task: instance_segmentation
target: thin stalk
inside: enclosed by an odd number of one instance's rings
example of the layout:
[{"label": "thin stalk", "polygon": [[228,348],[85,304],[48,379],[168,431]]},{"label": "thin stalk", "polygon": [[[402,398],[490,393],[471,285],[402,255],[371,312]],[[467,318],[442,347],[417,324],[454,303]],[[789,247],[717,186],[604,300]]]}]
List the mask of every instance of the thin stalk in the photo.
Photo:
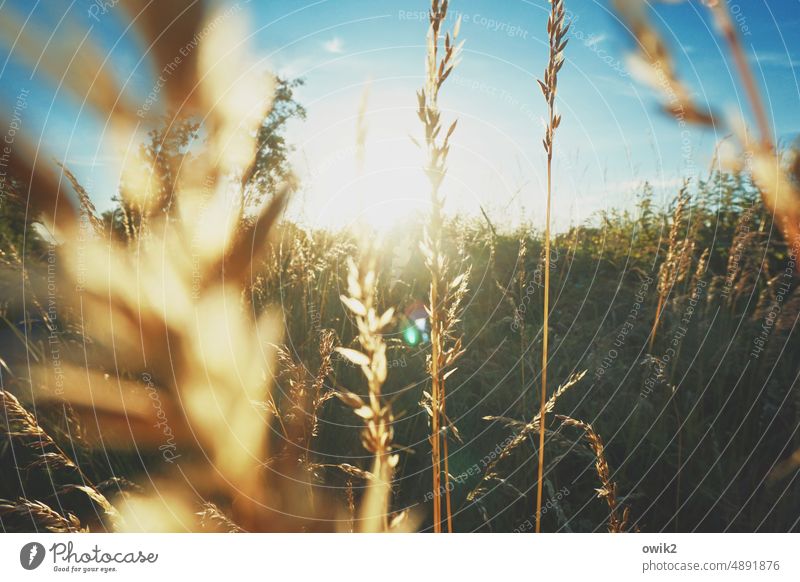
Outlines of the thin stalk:
[{"label": "thin stalk", "polygon": [[439,352],[438,321],[436,305],[438,304],[437,287],[436,282],[432,282],[430,289],[431,317],[431,365],[430,372],[432,383],[431,399],[432,417],[431,432],[434,505],[433,510],[433,524],[435,533],[441,533],[441,464],[440,441],[439,412],[439,403],[440,393],[438,364],[440,359]]},{"label": "thin stalk", "polygon": [[[520,385],[522,392],[523,400],[522,402],[523,410],[527,410],[527,398],[528,394],[526,389],[525,374],[525,360],[526,356],[525,339],[525,327],[523,318],[519,316],[520,338]],[[526,276],[525,261],[526,255],[525,238],[521,236],[520,241],[519,257],[520,271],[518,282],[520,303],[524,300],[525,296]]]},{"label": "thin stalk", "polygon": [[657,305],[649,342],[649,352],[652,353],[659,323],[663,306],[664,299],[663,295],[659,294],[658,303]]},{"label": "thin stalk", "polygon": [[551,0],[551,11],[548,19],[547,28],[549,39],[549,59],[543,81],[537,81],[547,102],[548,118],[545,137],[543,143],[547,156],[547,187],[545,239],[545,268],[543,322],[542,376],[539,417],[539,440],[536,515],[535,530],[538,534],[541,530],[545,431],[545,420],[547,397],[547,379],[549,323],[550,251],[553,140],[555,131],[560,124],[561,116],[555,111],[555,99],[557,91],[557,78],[564,61],[563,53],[568,41],[566,37],[570,25],[564,26],[565,12],[563,0]]},{"label": "thin stalk", "polygon": [[[466,292],[467,272],[450,281],[448,263],[442,243],[444,197],[439,189],[447,170],[447,158],[450,147],[449,140],[457,125],[454,121],[445,132],[441,122],[441,112],[438,105],[439,90],[456,66],[461,45],[456,43],[460,26],[460,18],[456,23],[451,33],[444,33],[444,42],[440,53],[440,33],[446,18],[448,4],[447,0],[432,0],[429,15],[430,26],[428,35],[425,85],[418,93],[418,116],[425,129],[425,144],[428,158],[425,170],[431,186],[431,213],[421,246],[430,277],[429,314],[431,329],[431,355],[429,369],[431,380],[431,436],[433,483],[433,532],[442,533],[442,489],[446,502],[448,531],[453,532],[449,480],[447,435],[442,433],[445,422],[445,379],[453,370],[453,365],[461,353],[461,338],[454,338],[453,331],[458,320],[455,314]],[[442,486],[442,452],[445,456],[444,465],[444,486]]]},{"label": "thin stalk", "polygon": [[[449,484],[449,456],[447,435],[447,431],[445,431],[442,436],[444,461],[446,510],[448,533],[453,533],[451,501],[451,496]],[[442,402],[442,417],[447,419],[446,412],[446,401],[443,397]]]},{"label": "thin stalk", "polygon": [[676,507],[674,519],[675,521],[675,533],[679,532],[679,517],[681,505],[681,473],[683,445],[683,440],[682,429],[683,425],[677,401],[677,393],[675,390],[672,395],[672,399],[677,425],[677,435],[678,439],[677,448],[676,481],[676,497],[675,499]]},{"label": "thin stalk", "polygon": [[550,225],[551,213],[552,155],[548,154],[547,167],[547,192],[546,215],[545,244],[544,312],[542,362],[542,379],[540,401],[539,446],[538,457],[536,528],[538,534],[541,530],[541,514],[543,491],[543,478],[545,431],[545,407],[547,399],[547,377],[549,326],[549,287],[550,265]]}]

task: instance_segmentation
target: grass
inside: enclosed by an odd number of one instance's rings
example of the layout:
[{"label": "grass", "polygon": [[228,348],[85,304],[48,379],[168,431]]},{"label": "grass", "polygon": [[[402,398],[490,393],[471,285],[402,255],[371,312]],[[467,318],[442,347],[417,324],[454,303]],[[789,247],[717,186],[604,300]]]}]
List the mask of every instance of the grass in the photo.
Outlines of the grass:
[{"label": "grass", "polygon": [[557,91],[558,74],[564,63],[564,50],[568,42],[566,38],[569,27],[565,22],[565,10],[563,0],[550,0],[551,10],[547,25],[549,44],[549,58],[543,81],[538,81],[547,103],[547,123],[545,136],[543,143],[547,158],[547,180],[545,229],[544,303],[543,311],[544,315],[542,338],[542,383],[540,401],[540,419],[537,488],[536,515],[536,532],[541,532],[541,520],[545,440],[544,420],[547,397],[547,371],[549,354],[550,272],[551,209],[552,187],[552,162],[554,151],[554,135],[561,121],[561,115],[556,113],[555,102]]},{"label": "grass", "polygon": [[[459,23],[446,33],[447,0],[431,1],[424,86],[417,95],[432,210],[408,230],[387,234],[382,246],[370,241],[368,223],[355,235],[306,230],[281,218],[295,185],[288,174],[268,192],[253,192],[263,122],[273,104],[242,45],[220,52],[229,37],[246,38],[236,17],[217,23],[195,57],[196,78],[177,77],[165,95],[171,105],[190,104],[205,121],[203,148],[170,167],[150,155],[127,159],[117,215],[98,216],[87,192],[65,167],[63,184],[51,167],[17,154],[2,225],[20,222],[10,203],[32,183],[30,209],[55,228],[61,243],[8,235],[2,254],[3,322],[0,435],[0,523],[5,531],[499,531],[531,529],[538,531],[797,531],[800,506],[796,469],[800,444],[797,363],[800,292],[797,278],[800,163],[775,147],[766,126],[757,142],[737,131],[738,150],[705,177],[684,185],[669,204],[656,205],[651,187],[641,184],[636,209],[603,212],[560,233],[550,230],[554,137],[562,119],[554,107],[568,28],[563,1],[553,0],[548,24],[549,58],[541,88],[546,101],[547,213],[544,233],[523,225],[514,232],[497,231],[486,212],[481,218],[447,217],[442,189],[457,122],[444,123],[438,97],[460,58]],[[682,120],[708,125],[715,117],[695,104],[641,3],[615,2],[639,41],[639,67],[664,94],[664,109]],[[65,86],[102,112],[112,107],[113,133],[129,137],[132,110],[107,103],[82,75],[72,75]],[[410,307],[425,297],[431,342],[407,341]],[[390,281],[391,250],[407,237],[424,243]],[[169,41],[177,46],[194,37],[209,15],[191,11]],[[720,3],[712,8],[735,55],[738,44]],[[359,157],[364,158],[364,104],[358,121]],[[168,61],[169,49],[153,45],[157,68]],[[747,87],[757,119],[763,106]],[[155,132],[160,155],[169,136]],[[742,82],[756,87],[742,61]],[[564,379],[548,396],[547,379]],[[77,203],[62,194],[69,183]],[[528,356],[541,349],[541,364]]]},{"label": "grass", "polygon": [[368,383],[368,401],[366,402],[353,392],[338,393],[339,398],[355,412],[366,424],[361,439],[365,449],[374,456],[371,472],[367,477],[368,485],[363,500],[360,519],[360,531],[370,533],[391,531],[389,519],[393,473],[400,457],[392,452],[394,421],[390,405],[384,402],[381,389],[388,375],[387,350],[382,334],[392,322],[394,310],[390,309],[382,313],[377,312],[375,306],[377,278],[374,253],[366,243],[360,263],[350,262],[348,277],[348,294],[341,297],[342,301],[355,319],[359,333],[358,338],[362,351],[341,347],[336,350],[349,361],[361,369]]},{"label": "grass", "polygon": [[448,1],[433,0],[429,15],[430,25],[427,42],[426,84],[418,93],[418,116],[424,127],[427,156],[426,174],[431,188],[431,212],[421,247],[430,276],[430,285],[427,310],[430,324],[431,352],[429,366],[431,381],[430,405],[425,407],[431,412],[431,429],[433,488],[433,509],[434,531],[441,533],[442,516],[441,497],[445,496],[445,518],[448,531],[452,533],[453,525],[450,481],[448,436],[452,431],[448,425],[446,409],[446,379],[457,369],[453,366],[463,354],[461,338],[456,336],[455,326],[458,322],[459,309],[467,290],[468,272],[452,275],[449,260],[444,251],[442,238],[444,198],[441,193],[441,186],[447,171],[447,159],[450,149],[450,141],[458,121],[452,123],[442,137],[441,111],[439,107],[439,92],[457,64],[461,48],[457,43],[460,26],[460,17],[451,33],[445,33],[443,50],[440,58],[440,39],[442,26],[447,16]]},{"label": "grass", "polygon": [[[794,366],[780,355],[798,348],[792,329],[800,306],[794,289],[787,294],[764,351],[757,360],[749,356],[779,288],[772,281],[786,264],[787,246],[770,238],[771,220],[764,210],[751,211],[759,193],[744,179],[721,174],[686,190],[686,216],[692,217],[697,246],[692,273],[663,300],[659,332],[648,355],[652,322],[658,303],[657,276],[666,254],[657,245],[662,224],[671,222],[675,208],[654,209],[644,195],[639,212],[598,216],[599,228],[586,225],[554,237],[555,272],[572,274],[553,284],[559,301],[552,315],[558,356],[551,361],[551,375],[567,378],[574,369],[589,370],[582,380],[554,393],[542,424],[535,404],[522,408],[523,396],[538,381],[539,367],[527,361],[527,386],[519,386],[517,350],[508,350],[516,304],[505,302],[497,285],[482,285],[467,293],[471,313],[463,321],[464,333],[471,337],[470,355],[460,366],[459,396],[447,406],[465,442],[450,457],[454,525],[460,531],[482,530],[511,531],[526,521],[535,503],[534,436],[545,425],[548,447],[546,474],[556,490],[566,486],[571,493],[559,502],[567,523],[554,510],[543,513],[542,530],[606,531],[610,523],[608,499],[596,500],[596,490],[614,482],[618,520],[628,508],[627,530],[657,531],[675,528],[676,513],[680,530],[790,530],[797,499],[790,476],[774,482],[766,478],[794,449],[795,403]],[[331,513],[332,525],[348,531],[352,510],[354,530],[362,530],[363,504],[375,471],[373,451],[364,456],[364,420],[328,396],[330,390],[354,392],[372,411],[363,371],[345,358],[333,357],[328,375],[324,361],[331,345],[350,347],[360,332],[328,279],[347,281],[346,258],[358,253],[355,242],[310,232],[305,240],[287,226],[293,245],[282,252],[292,257],[279,270],[271,254],[264,257],[263,272],[279,271],[283,285],[269,285],[252,308],[257,312],[276,302],[287,306],[287,337],[300,338],[315,326],[299,298],[310,296],[321,314],[317,329],[330,330],[327,341],[317,334],[310,335],[308,345],[292,345],[292,365],[279,358],[266,468],[271,489],[297,493],[288,506],[300,519],[248,523],[225,489],[209,492],[220,514],[241,529],[315,530],[325,526],[309,517],[327,505],[341,508]],[[392,438],[400,458],[394,472],[388,518],[410,506],[409,522],[433,529],[425,490],[430,491],[427,430],[415,410],[428,373],[425,352],[397,341],[400,326],[385,332],[387,376],[380,396],[393,411]],[[520,237],[531,252],[525,270],[535,272],[545,239],[525,232],[492,235],[484,223],[446,223],[443,227],[445,241],[463,237],[474,270],[496,273],[500,282],[516,282]],[[109,459],[97,454],[91,442],[77,442],[61,429],[60,406],[37,399],[39,423],[76,456],[89,481],[98,483],[118,474],[141,484],[145,469],[125,461],[124,449]],[[597,476],[596,455],[585,453],[584,436],[563,429],[555,414],[588,420],[597,435],[603,435],[607,475]],[[141,449],[155,452],[144,458],[149,473],[169,475],[170,467],[158,454],[159,439],[137,440]],[[678,335],[699,274],[707,281],[685,335]],[[424,261],[411,261],[400,276],[404,282],[423,281],[428,277]],[[378,276],[376,297],[395,304],[396,291]],[[135,492],[121,494],[114,489],[110,500],[123,514]],[[180,452],[191,460],[203,454],[179,436]],[[678,356],[664,363],[662,357],[677,337],[681,344]],[[720,203],[719,223],[731,226],[715,233],[713,200]],[[307,267],[303,277],[288,278],[295,260]],[[6,388],[25,395],[25,383],[6,379]],[[204,530],[200,519],[170,527]],[[538,311],[524,315],[530,329],[543,315]],[[378,255],[374,272],[386,272],[386,256]],[[766,258],[763,274],[755,276],[748,265],[761,263]],[[636,298],[648,276],[653,281],[640,300]],[[748,239],[739,226],[743,219],[751,223]],[[731,337],[723,348],[708,337]],[[610,350],[618,352],[612,364],[603,367]],[[503,443],[514,444],[497,456],[492,452]],[[47,503],[46,491],[28,501]],[[161,395],[171,423],[173,414],[166,406],[168,389]],[[76,341],[62,336],[65,351]],[[14,500],[20,495],[3,490],[5,499]],[[729,264],[743,267],[729,275]],[[222,438],[224,425],[213,431]]]},{"label": "grass", "polygon": [[617,496],[617,485],[611,480],[611,472],[605,454],[605,447],[602,439],[594,430],[591,425],[559,414],[556,418],[562,422],[564,426],[572,426],[582,430],[596,458],[595,469],[602,486],[597,490],[598,497],[605,499],[609,508],[609,519],[608,530],[612,533],[624,533],[629,519],[629,508],[622,509],[621,516]]}]

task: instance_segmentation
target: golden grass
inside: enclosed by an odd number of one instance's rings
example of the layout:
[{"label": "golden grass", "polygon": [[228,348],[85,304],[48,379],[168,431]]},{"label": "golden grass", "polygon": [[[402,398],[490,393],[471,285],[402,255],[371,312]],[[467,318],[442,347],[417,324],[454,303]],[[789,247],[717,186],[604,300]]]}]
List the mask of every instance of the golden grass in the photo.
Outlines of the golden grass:
[{"label": "golden grass", "polygon": [[[667,240],[667,247],[664,261],[660,264],[657,283],[658,301],[650,335],[649,350],[652,352],[663,309],[669,295],[676,284],[685,280],[691,265],[694,248],[694,242],[689,235],[689,228],[685,223],[685,212],[690,199],[687,190],[688,186],[685,182],[679,192],[672,215],[672,220]],[[685,236],[681,236],[681,231],[686,228]]]},{"label": "golden grass", "polygon": [[544,426],[544,420],[547,413],[553,412],[558,399],[567,391],[579,383],[586,374],[586,370],[576,374],[572,374],[548,399],[545,404],[529,423],[523,423],[502,417],[490,416],[485,416],[483,420],[503,422],[517,430],[516,434],[494,459],[487,464],[481,482],[468,494],[467,499],[471,501],[477,499],[487,492],[487,486],[489,481],[499,478],[498,467],[502,461],[509,458],[514,450],[527,441],[529,436],[535,433],[540,433]]},{"label": "golden grass", "polygon": [[609,517],[608,528],[610,533],[622,533],[626,531],[629,519],[629,508],[625,507],[621,513],[617,496],[617,485],[611,478],[611,472],[605,454],[605,447],[603,441],[590,424],[562,415],[556,415],[557,419],[561,421],[563,425],[579,428],[583,431],[589,445],[596,458],[595,469],[602,486],[596,490],[598,497],[605,500],[609,508]]},{"label": "golden grass", "polygon": [[38,491],[48,503],[22,498],[0,504],[0,519],[6,528],[13,527],[13,523],[22,524],[27,519],[28,529],[32,523],[34,528],[52,532],[80,530],[90,526],[95,530],[113,529],[120,523],[119,514],[85,474],[41,427],[34,416],[26,410],[15,396],[4,390],[0,390],[0,432],[4,437],[4,446],[9,448],[14,459],[14,465],[18,472],[25,475],[26,481],[19,492],[23,494]]},{"label": "golden grass", "polygon": [[430,406],[433,483],[433,528],[439,534],[442,526],[441,498],[443,490],[446,500],[446,520],[449,533],[453,531],[449,478],[448,435],[451,431],[447,427],[445,379],[455,371],[454,364],[463,353],[461,337],[456,337],[455,332],[461,304],[466,293],[469,270],[453,276],[443,246],[442,236],[444,199],[440,189],[447,170],[447,159],[450,148],[450,140],[458,121],[452,123],[442,137],[442,123],[438,100],[441,87],[457,65],[463,43],[456,44],[460,27],[460,17],[454,26],[452,33],[445,33],[443,52],[440,58],[440,33],[447,15],[448,0],[432,0],[429,16],[430,25],[427,39],[426,84],[418,93],[418,116],[425,129],[425,143],[427,154],[426,172],[431,188],[431,214],[425,232],[421,248],[431,278],[428,311],[431,329],[431,353],[429,361],[429,373],[432,381]]},{"label": "golden grass", "polygon": [[[126,224],[130,243],[102,239],[93,209],[74,179],[67,175],[78,191],[81,208],[95,229],[84,237],[75,218],[79,212],[63,197],[59,206],[58,254],[64,265],[62,285],[67,303],[80,308],[83,335],[94,340],[99,356],[90,366],[118,371],[112,378],[90,369],[72,375],[66,398],[76,409],[96,416],[97,402],[106,402],[99,428],[104,438],[133,436],[127,427],[138,426],[152,435],[135,439],[138,446],[149,446],[165,438],[146,413],[155,394],[179,452],[204,449],[208,461],[182,464],[185,472],[208,474],[191,492],[167,485],[154,496],[135,496],[126,502],[126,529],[153,525],[136,514],[157,516],[159,506],[175,507],[162,516],[160,527],[171,530],[202,529],[196,515],[179,510],[196,494],[225,501],[237,526],[253,531],[278,528],[268,507],[272,504],[261,466],[268,455],[264,412],[255,403],[269,400],[275,346],[281,334],[271,310],[256,318],[248,317],[241,300],[249,286],[253,262],[262,257],[289,191],[282,191],[244,224],[226,199],[248,167],[254,151],[254,128],[270,108],[271,96],[262,94],[263,80],[254,74],[244,45],[218,50],[233,36],[240,36],[244,23],[235,14],[215,22],[193,56],[192,77],[175,76],[166,92],[168,106],[188,106],[208,122],[208,145],[191,168],[184,168],[175,179],[175,213],[168,218],[152,214],[149,196],[161,190],[160,175],[135,155],[125,159],[123,185],[124,207],[138,209],[139,224]],[[170,42],[181,42],[184,31],[190,39],[207,18],[201,11],[187,11]],[[111,122],[114,135],[129,135],[131,111],[117,108]],[[47,215],[54,190],[34,190],[32,207]],[[94,95],[91,78],[71,73],[72,91]],[[157,25],[157,10],[137,22],[146,37]],[[108,103],[100,100],[90,103],[107,114]],[[45,401],[58,396],[44,390],[38,397]],[[170,52],[153,50],[156,60]],[[117,353],[127,354],[124,363],[115,360]],[[115,88],[108,91],[108,96],[121,93]],[[146,406],[129,406],[142,400]]]},{"label": "golden grass", "polygon": [[340,392],[336,395],[361,418],[365,425],[361,441],[365,449],[373,454],[373,465],[367,480],[367,490],[364,497],[359,518],[359,530],[365,532],[390,531],[389,519],[393,473],[399,458],[393,451],[393,417],[390,404],[386,403],[382,395],[382,388],[388,373],[385,342],[381,334],[393,320],[394,310],[390,309],[382,313],[377,312],[376,299],[376,257],[371,247],[365,244],[359,263],[350,260],[347,293],[340,298],[356,321],[361,350],[341,347],[335,349],[349,361],[360,368],[367,381],[368,389],[368,402],[353,392]]},{"label": "golden grass", "polygon": [[314,505],[314,490],[311,478],[319,465],[313,457],[313,441],[319,434],[320,415],[323,404],[335,397],[335,390],[325,387],[325,381],[333,372],[332,360],[335,346],[335,334],[328,328],[319,331],[319,366],[315,374],[311,374],[305,364],[296,360],[284,345],[278,347],[278,363],[282,370],[281,374],[288,384],[286,405],[283,409],[275,402],[272,394],[265,408],[277,419],[285,443],[276,458],[270,459],[269,463],[282,473],[292,475],[299,466],[302,471],[299,477],[307,486],[310,505]]},{"label": "golden grass", "polygon": [[[358,331],[357,348],[339,346],[332,330],[319,332],[319,369],[312,376],[301,359],[281,346],[281,325],[273,309],[252,313],[245,297],[254,289],[258,259],[275,250],[271,242],[290,190],[289,184],[246,221],[244,183],[253,166],[255,127],[270,108],[271,98],[251,74],[253,62],[239,45],[229,51],[230,38],[245,38],[241,18],[218,20],[187,65],[172,77],[164,93],[168,106],[185,106],[208,121],[208,147],[175,177],[175,211],[168,219],[155,212],[154,197],[166,187],[154,165],[134,155],[125,160],[121,207],[126,241],[105,240],[105,227],[85,190],[66,167],[60,166],[78,201],[72,203],[54,169],[34,162],[32,145],[20,139],[10,172],[30,185],[30,206],[55,232],[64,266],[62,285],[68,303],[83,314],[80,333],[95,344],[98,356],[86,368],[64,363],[69,386],[61,397],[47,388],[45,365],[33,369],[34,395],[40,402],[63,401],[97,425],[104,445],[155,451],[165,435],[154,429],[151,401],[156,396],[178,450],[194,453],[182,468],[190,484],[156,478],[156,489],[126,498],[123,517],[10,392],[0,391],[5,421],[1,433],[31,456],[17,468],[29,475],[70,474],[70,482],[51,482],[52,497],[0,501],[0,517],[4,524],[30,524],[43,531],[66,532],[102,529],[200,531],[307,531],[330,528],[341,515],[347,531],[384,532],[407,528],[407,512],[392,513],[393,484],[400,446],[394,442],[394,412],[383,392],[388,373],[387,346],[383,334],[393,321],[393,310],[379,310],[377,257],[374,246],[362,242],[359,260],[349,262],[346,294],[340,298]],[[442,191],[455,123],[443,124],[439,92],[459,62],[459,22],[445,34],[448,0],[431,0],[425,84],[418,94],[418,114],[425,131],[426,174],[430,185],[431,211],[421,247],[430,280],[428,307],[431,327],[430,394],[422,403],[430,418],[434,532],[454,531],[448,443],[458,433],[448,417],[446,382],[465,350],[458,329],[471,269],[451,262],[443,240],[445,199]],[[516,429],[516,435],[487,466],[482,481],[467,497],[475,501],[512,451],[539,433],[535,531],[541,532],[547,415],[582,431],[595,458],[600,495],[609,507],[609,531],[629,531],[629,508],[622,508],[601,437],[589,423],[553,413],[558,399],[586,374],[574,374],[548,398],[551,238],[554,138],[562,119],[555,106],[568,29],[563,0],[552,0],[548,19],[549,59],[540,86],[548,106],[544,143],[547,160],[542,376],[539,412],[528,423],[492,416]],[[748,156],[765,203],[790,242],[800,237],[800,189],[778,156],[758,89],[724,2],[708,2],[742,77],[760,132],[757,143],[733,120],[741,151],[724,161],[739,170]],[[673,60],[639,0],[615,0],[640,44],[636,67],[664,96],[664,109],[685,121],[710,125],[716,118],[692,101],[691,92],[678,77]],[[77,50],[79,67],[66,66],[57,55],[43,59],[41,70],[57,76],[65,69],[65,88],[109,119],[115,140],[125,142],[137,122],[130,101],[89,46]],[[360,441],[372,457],[370,471],[345,463],[320,464],[312,456],[312,440],[319,435],[322,406],[336,395],[364,422]],[[689,278],[696,248],[690,231],[681,238],[689,201],[685,186],[679,194],[658,279],[658,303],[650,337],[651,351],[670,289]],[[162,9],[182,18],[169,35],[162,35],[164,11],[145,10],[136,24],[151,47],[157,71],[213,16],[198,8],[179,13],[181,1]],[[346,506],[326,511],[327,499],[317,505],[310,474],[322,467],[334,467],[346,474]],[[367,390],[366,399],[354,391],[327,389],[335,350],[362,371]],[[2,39],[19,34],[22,61],[40,53],[43,34],[25,30],[12,12],[0,25]],[[277,359],[288,382],[289,405],[277,402],[272,391]],[[287,443],[282,464],[271,457],[269,430],[276,422]],[[293,241],[301,256],[290,258],[293,276],[310,282],[302,241]],[[735,237],[729,257],[744,253],[754,235],[741,233]],[[520,294],[524,293],[526,240],[521,239],[518,253]],[[365,98],[359,116],[357,153],[363,167]],[[693,271],[692,286],[701,279],[710,257],[706,248]],[[732,278],[744,286],[740,263],[728,263]],[[142,1],[122,0],[125,9],[137,14]],[[355,495],[352,477],[365,481],[364,495]],[[80,497],[84,512],[59,503]],[[678,429],[678,466],[682,460],[683,435]],[[50,332],[53,323],[33,296]],[[91,232],[82,234],[79,221],[85,216]],[[527,351],[522,321],[519,349]],[[524,365],[520,363],[520,385],[525,385]],[[779,471],[796,466],[797,455]],[[13,247],[7,255],[22,264]],[[680,472],[676,497],[680,501]]]},{"label": "golden grass", "polygon": [[20,499],[15,502],[0,501],[0,520],[5,531],[9,532],[30,531],[32,526],[37,533],[73,533],[84,531],[78,518],[68,512],[66,517],[57,512],[47,505],[39,501],[33,501],[25,499]]},{"label": "golden grass", "polygon": [[542,419],[539,426],[539,441],[536,508],[536,533],[541,532],[541,517],[543,490],[543,477],[545,437],[544,420],[547,397],[547,381],[549,326],[550,248],[551,204],[553,143],[555,132],[561,121],[561,116],[556,112],[555,101],[557,90],[558,74],[564,63],[564,50],[568,41],[566,37],[570,24],[565,24],[565,12],[563,0],[551,0],[551,10],[547,25],[549,41],[549,58],[543,79],[538,82],[547,103],[547,122],[543,144],[547,157],[547,176],[545,234],[545,253],[543,321],[542,366],[542,377],[539,414]]}]

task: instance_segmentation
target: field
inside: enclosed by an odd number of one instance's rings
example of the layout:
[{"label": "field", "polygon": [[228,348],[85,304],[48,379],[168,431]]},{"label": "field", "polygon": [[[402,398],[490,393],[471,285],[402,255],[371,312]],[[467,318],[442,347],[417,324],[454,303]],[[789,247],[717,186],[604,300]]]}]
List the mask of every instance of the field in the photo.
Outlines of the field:
[{"label": "field", "polygon": [[[799,362],[800,152],[773,139],[752,71],[737,56],[742,51],[724,2],[711,7],[758,128],[752,135],[733,122],[709,170],[699,179],[684,181],[664,204],[643,179],[631,204],[562,228],[552,227],[550,198],[558,192],[554,163],[563,126],[557,89],[571,24],[561,0],[548,4],[548,62],[535,90],[541,99],[547,182],[545,221],[502,227],[485,211],[469,216],[447,211],[448,159],[462,129],[446,106],[448,80],[462,58],[460,22],[447,18],[448,2],[432,1],[420,92],[407,96],[420,121],[412,133],[423,154],[429,209],[387,229],[357,217],[363,200],[354,194],[349,229],[308,226],[284,213],[303,188],[290,165],[284,125],[307,115],[295,96],[303,81],[252,75],[250,56],[240,45],[220,56],[225,40],[244,34],[231,17],[210,28],[191,59],[196,71],[171,77],[162,94],[171,113],[152,120],[147,137],[128,149],[112,210],[98,211],[87,189],[66,165],[37,158],[31,144],[17,138],[1,184],[0,433],[0,527],[7,532],[139,531],[408,532],[795,532],[800,526],[800,411]],[[638,66],[649,72],[663,109],[679,124],[725,124],[698,104],[673,65],[668,47],[637,2],[612,3],[639,43]],[[66,85],[104,117],[117,144],[130,144],[139,115],[117,92],[101,63],[87,57],[80,70],[66,71]],[[168,40],[153,27],[179,8],[153,8],[139,24],[153,42],[150,56],[163,66],[202,29],[209,14],[186,12]],[[366,95],[356,122],[356,159],[366,156]]]}]

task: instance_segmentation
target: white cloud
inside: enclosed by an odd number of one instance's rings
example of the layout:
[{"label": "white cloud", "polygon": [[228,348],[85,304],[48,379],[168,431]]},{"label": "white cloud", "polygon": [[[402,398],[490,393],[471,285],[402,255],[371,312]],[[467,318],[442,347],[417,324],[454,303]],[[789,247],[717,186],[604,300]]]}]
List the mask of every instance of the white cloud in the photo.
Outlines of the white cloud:
[{"label": "white cloud", "polygon": [[753,55],[753,60],[760,65],[768,65],[790,68],[796,68],[800,67],[800,62],[790,54],[775,52],[758,52]]},{"label": "white cloud", "polygon": [[604,34],[595,35],[591,33],[584,43],[588,47],[593,47],[603,42],[608,36]]},{"label": "white cloud", "polygon": [[334,38],[322,44],[325,51],[331,53],[336,54],[340,54],[344,52],[344,43],[342,39],[338,37],[334,37]]}]

